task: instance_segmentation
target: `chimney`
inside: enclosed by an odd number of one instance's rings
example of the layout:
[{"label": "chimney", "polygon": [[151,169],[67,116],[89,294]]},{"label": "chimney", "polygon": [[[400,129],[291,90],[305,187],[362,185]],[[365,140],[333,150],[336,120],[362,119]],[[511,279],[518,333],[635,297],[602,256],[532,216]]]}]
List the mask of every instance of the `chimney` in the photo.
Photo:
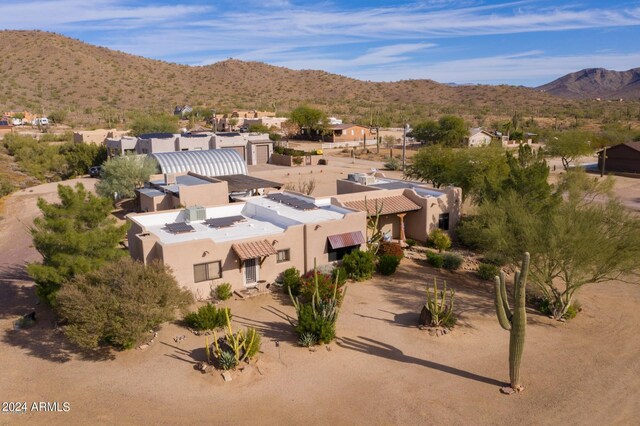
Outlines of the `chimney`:
[{"label": "chimney", "polygon": [[171,173],[165,173],[164,176],[165,185],[169,185],[176,184],[176,178],[175,174]]}]

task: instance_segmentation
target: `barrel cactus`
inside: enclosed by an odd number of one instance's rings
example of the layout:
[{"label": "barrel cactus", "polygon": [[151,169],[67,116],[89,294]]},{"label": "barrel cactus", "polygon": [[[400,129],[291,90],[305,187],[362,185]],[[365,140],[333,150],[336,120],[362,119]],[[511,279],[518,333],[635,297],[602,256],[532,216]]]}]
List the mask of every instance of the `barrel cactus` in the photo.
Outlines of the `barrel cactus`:
[{"label": "barrel cactus", "polygon": [[530,257],[529,253],[525,253],[520,272],[516,272],[514,283],[514,307],[512,312],[510,308],[507,296],[505,280],[505,274],[501,271],[499,276],[495,276],[495,288],[496,292],[495,303],[497,315],[500,325],[506,330],[510,331],[509,358],[510,382],[510,387],[502,388],[503,392],[508,393],[518,392],[524,389],[520,381],[520,366],[524,347],[526,327],[526,316],[525,301],[526,283],[529,267]]}]

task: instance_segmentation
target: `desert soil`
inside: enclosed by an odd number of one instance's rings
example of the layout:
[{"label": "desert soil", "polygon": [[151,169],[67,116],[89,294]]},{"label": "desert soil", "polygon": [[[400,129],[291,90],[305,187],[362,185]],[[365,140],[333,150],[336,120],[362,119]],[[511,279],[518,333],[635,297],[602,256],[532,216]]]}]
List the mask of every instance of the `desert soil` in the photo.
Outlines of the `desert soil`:
[{"label": "desert soil", "polygon": [[[438,273],[419,259],[404,259],[397,273],[388,279],[378,276],[365,283],[350,283],[338,323],[338,340],[327,346],[319,346],[314,352],[299,347],[286,317],[294,314],[293,307],[278,293],[225,302],[232,309],[235,327],[256,326],[263,334],[262,352],[257,362],[225,383],[218,374],[204,375],[194,369],[194,362],[204,360],[204,341],[176,323],[162,325],[157,338],[147,349],[91,356],[79,356],[55,328],[51,311],[36,302],[33,285],[24,271],[24,263],[39,259],[31,245],[27,227],[37,214],[36,197],[55,199],[56,184],[47,184],[16,193],[7,198],[0,228],[0,401],[70,403],[70,412],[1,413],[0,424],[83,424],[87,423],[136,424],[151,422],[159,424],[400,424],[636,424],[640,411],[640,334],[636,331],[640,320],[640,286],[616,282],[587,287],[578,295],[584,310],[575,320],[562,324],[530,311],[522,370],[525,392],[510,397],[498,392],[508,378],[508,333],[500,328],[493,312],[492,286],[469,272]],[[423,300],[425,284],[432,284],[434,276],[455,288],[459,323],[452,333],[437,337],[415,327]],[[324,169],[315,195],[330,195],[335,189],[334,179],[353,170],[368,170],[370,163],[351,164],[347,161]],[[255,170],[254,175],[294,182],[300,177],[319,176],[319,168]],[[13,330],[13,320],[35,308],[38,321],[31,329]],[[185,339],[176,343],[174,338],[184,335]],[[95,181],[83,179],[89,187]]]}]

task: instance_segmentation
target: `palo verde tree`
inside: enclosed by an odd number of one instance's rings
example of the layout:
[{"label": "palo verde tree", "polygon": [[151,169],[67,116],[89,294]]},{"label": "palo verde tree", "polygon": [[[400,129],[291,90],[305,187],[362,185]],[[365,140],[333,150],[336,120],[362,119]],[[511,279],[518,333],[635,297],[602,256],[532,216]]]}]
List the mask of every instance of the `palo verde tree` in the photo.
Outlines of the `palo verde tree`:
[{"label": "palo verde tree", "polygon": [[176,116],[164,113],[144,113],[138,112],[132,114],[131,133],[133,136],[137,136],[148,133],[178,133],[178,119]]},{"label": "palo verde tree", "polygon": [[418,140],[430,143],[439,143],[449,147],[460,147],[464,145],[464,141],[468,134],[468,129],[463,119],[459,117],[451,115],[444,115],[437,122],[433,120],[429,120],[416,124],[410,135]]},{"label": "palo verde tree", "polygon": [[552,157],[560,157],[565,170],[568,170],[571,164],[575,162],[580,157],[585,156],[593,153],[594,149],[592,145],[595,135],[585,132],[572,130],[559,133],[551,136],[546,143],[546,154]]},{"label": "palo verde tree", "polygon": [[97,193],[103,197],[113,199],[131,198],[135,196],[135,190],[142,187],[149,179],[151,175],[157,172],[158,167],[156,161],[150,157],[145,156],[127,155],[113,158],[103,164],[101,174],[101,180],[96,186]]},{"label": "palo verde tree", "polygon": [[515,254],[529,251],[531,256],[529,279],[548,303],[549,314],[558,319],[566,318],[568,310],[574,305],[576,293],[585,285],[613,280],[625,280],[637,274],[640,269],[640,219],[621,205],[611,194],[612,179],[601,181],[588,177],[583,171],[572,171],[565,174],[550,198],[535,203],[529,202],[527,194],[508,191],[493,202],[482,204],[473,220],[460,226],[457,232],[462,240],[470,241],[488,255],[515,263]]},{"label": "palo verde tree", "polygon": [[324,130],[327,124],[327,118],[325,113],[320,110],[304,105],[302,105],[290,112],[289,121],[296,124],[304,131],[320,133]]},{"label": "palo verde tree", "polygon": [[39,297],[49,303],[54,303],[57,292],[65,282],[80,273],[84,273],[97,269],[106,262],[122,257],[126,254],[117,244],[123,239],[126,233],[126,225],[118,226],[114,219],[110,217],[111,204],[108,199],[95,196],[86,190],[79,182],[74,188],[62,185],[58,186],[59,203],[50,203],[41,198],[37,201],[43,217],[36,218],[30,230],[35,248],[42,255],[43,261],[29,264],[27,270],[36,283],[36,290]]}]

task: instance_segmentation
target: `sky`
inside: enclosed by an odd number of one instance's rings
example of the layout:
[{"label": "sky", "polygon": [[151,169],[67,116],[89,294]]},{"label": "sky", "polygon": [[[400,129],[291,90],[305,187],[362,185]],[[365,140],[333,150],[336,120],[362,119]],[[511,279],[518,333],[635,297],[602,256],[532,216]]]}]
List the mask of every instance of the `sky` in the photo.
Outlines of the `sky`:
[{"label": "sky", "polygon": [[244,1],[186,0],[24,0],[2,4],[0,17],[0,29],[36,29],[55,32],[90,43],[141,56],[189,65],[206,65],[230,58],[262,62],[294,69],[318,69],[363,80],[380,81],[395,81],[407,79],[430,79],[443,83],[507,84],[537,86],[579,69],[599,67],[621,71],[640,66],[640,0],[584,0],[580,1],[548,0],[503,1],[499,0],[463,0],[383,1],[377,0],[323,1],[255,0]]}]

